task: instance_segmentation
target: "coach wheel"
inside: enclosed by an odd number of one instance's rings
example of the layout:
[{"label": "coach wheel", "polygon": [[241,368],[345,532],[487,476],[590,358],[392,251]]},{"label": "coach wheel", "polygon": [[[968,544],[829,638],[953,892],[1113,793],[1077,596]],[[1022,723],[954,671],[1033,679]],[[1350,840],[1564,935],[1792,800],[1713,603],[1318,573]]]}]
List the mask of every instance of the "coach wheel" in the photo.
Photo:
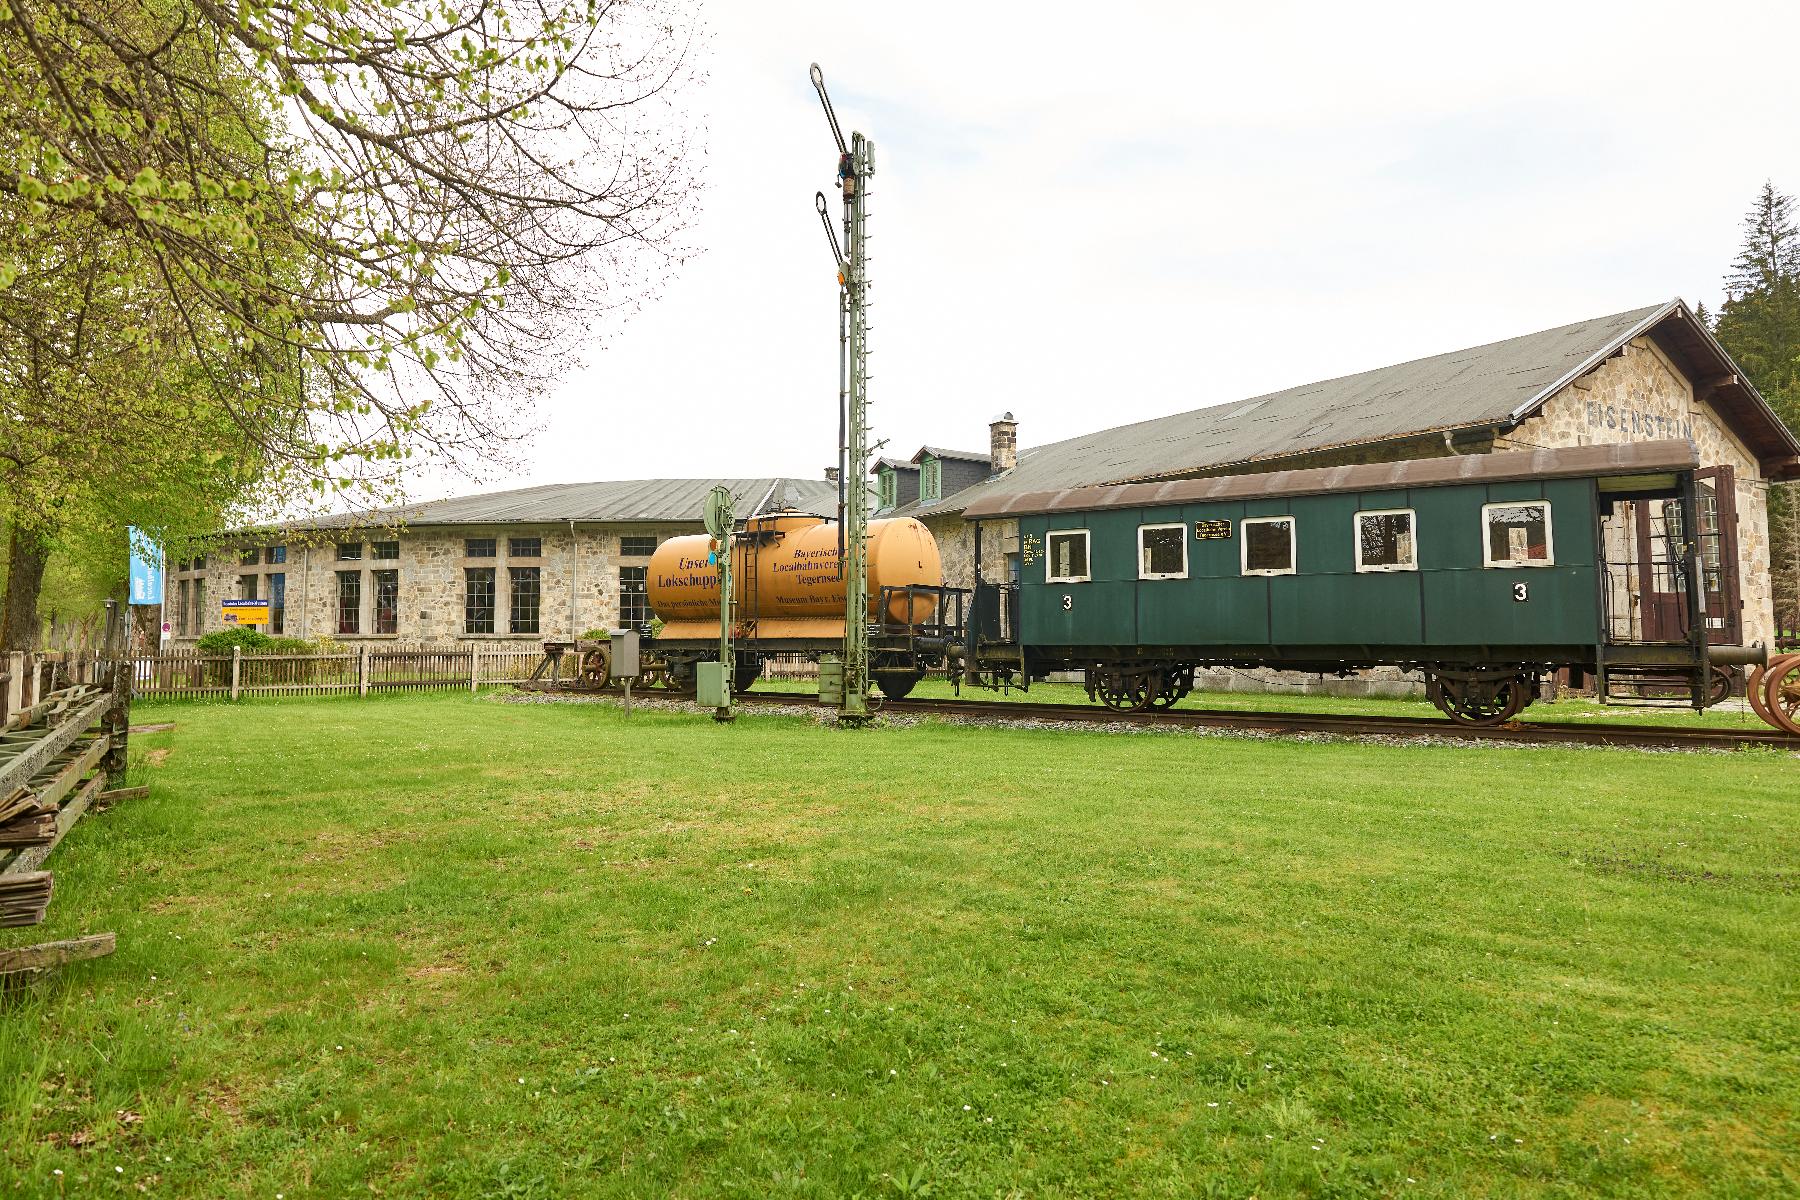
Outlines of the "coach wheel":
[{"label": "coach wheel", "polygon": [[1096,690],[1098,697],[1106,706],[1118,711],[1141,711],[1149,704],[1151,697],[1148,681],[1144,672],[1126,670],[1107,670],[1098,677]]},{"label": "coach wheel", "polygon": [[877,683],[882,695],[891,700],[902,700],[907,697],[923,676],[919,673],[904,673],[882,672],[877,677]]},{"label": "coach wheel", "polygon": [[1530,700],[1531,682],[1518,676],[1468,679],[1435,676],[1428,685],[1428,695],[1436,706],[1454,723],[1472,727],[1495,726],[1510,720],[1526,707]]},{"label": "coach wheel", "polygon": [[1158,670],[1151,673],[1155,686],[1154,692],[1149,701],[1149,708],[1162,712],[1173,707],[1191,692],[1194,680],[1194,672],[1191,667]]},{"label": "coach wheel", "polygon": [[740,653],[736,658],[733,676],[733,694],[742,694],[748,692],[761,677],[764,666],[764,660],[761,655]]},{"label": "coach wheel", "polygon": [[1800,655],[1786,655],[1771,663],[1763,682],[1763,694],[1766,718],[1779,728],[1790,734],[1800,736]]}]

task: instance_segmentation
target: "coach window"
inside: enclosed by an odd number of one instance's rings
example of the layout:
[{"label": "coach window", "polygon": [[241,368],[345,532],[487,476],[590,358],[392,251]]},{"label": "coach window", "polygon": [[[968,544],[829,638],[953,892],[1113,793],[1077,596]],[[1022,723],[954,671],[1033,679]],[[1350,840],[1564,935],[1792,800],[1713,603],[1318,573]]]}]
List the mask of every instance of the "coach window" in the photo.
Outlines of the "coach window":
[{"label": "coach window", "polygon": [[1359,511],[1355,516],[1356,544],[1356,571],[1363,572],[1409,571],[1417,569],[1414,529],[1415,517],[1413,510]]},{"label": "coach window", "polygon": [[1063,583],[1084,582],[1089,580],[1089,531],[1084,530],[1052,531],[1047,536],[1046,583]]},{"label": "coach window", "polygon": [[1242,558],[1242,574],[1269,576],[1295,573],[1295,520],[1291,517],[1247,518],[1241,522]]},{"label": "coach window", "polygon": [[1183,579],[1187,578],[1187,540],[1185,523],[1140,526],[1138,530],[1139,552],[1139,578],[1144,580]]},{"label": "coach window", "polygon": [[1541,500],[1512,503],[1492,504],[1483,506],[1485,565],[1489,567],[1529,567],[1554,565],[1553,542],[1549,503]]}]

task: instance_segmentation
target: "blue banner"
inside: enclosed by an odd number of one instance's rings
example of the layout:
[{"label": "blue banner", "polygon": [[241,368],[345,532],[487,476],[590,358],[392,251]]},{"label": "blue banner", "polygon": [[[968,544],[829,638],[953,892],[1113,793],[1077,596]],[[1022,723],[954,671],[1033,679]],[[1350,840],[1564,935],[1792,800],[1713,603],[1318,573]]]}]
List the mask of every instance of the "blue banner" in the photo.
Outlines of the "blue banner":
[{"label": "blue banner", "polygon": [[130,552],[129,603],[135,605],[159,605],[163,602],[164,586],[163,560],[159,549],[135,528],[128,528]]}]

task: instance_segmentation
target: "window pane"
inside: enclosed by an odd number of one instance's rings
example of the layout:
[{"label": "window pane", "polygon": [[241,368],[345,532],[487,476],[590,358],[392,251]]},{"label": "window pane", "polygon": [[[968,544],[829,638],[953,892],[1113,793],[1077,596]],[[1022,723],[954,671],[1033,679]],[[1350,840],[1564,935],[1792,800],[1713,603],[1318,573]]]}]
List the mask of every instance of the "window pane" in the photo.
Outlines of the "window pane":
[{"label": "window pane", "polygon": [[204,571],[207,566],[207,560],[205,556],[197,557],[193,562],[193,569],[196,571]]},{"label": "window pane", "polygon": [[399,585],[399,571],[390,569],[372,572],[374,591],[374,634],[397,634],[397,609]]},{"label": "window pane", "polygon": [[260,551],[256,548],[251,548],[242,551],[240,555],[240,565],[257,565],[260,559]]},{"label": "window pane", "polygon": [[540,582],[540,567],[511,567],[509,571],[509,628],[512,633],[534,634],[539,632]]},{"label": "window pane", "polygon": [[196,577],[193,581],[193,616],[191,632],[197,635],[205,632],[206,625],[205,602],[205,579]]},{"label": "window pane", "polygon": [[1360,514],[1357,519],[1361,564],[1366,567],[1405,567],[1414,565],[1413,518],[1411,513],[1379,513],[1375,514]]},{"label": "window pane", "polygon": [[658,541],[654,535],[629,535],[621,537],[621,557],[647,557],[654,553]]},{"label": "window pane", "polygon": [[399,542],[395,541],[379,541],[371,544],[371,558],[378,560],[397,560],[399,556]]},{"label": "window pane", "polygon": [[278,565],[286,563],[286,546],[271,546],[266,548],[265,561],[268,565]]},{"label": "window pane", "polygon": [[509,539],[509,557],[516,558],[532,558],[541,557],[541,538],[535,537],[515,537]]},{"label": "window pane", "polygon": [[493,558],[496,554],[496,540],[492,538],[471,538],[465,540],[465,557],[472,558]]},{"label": "window pane", "polygon": [[338,608],[337,633],[342,634],[356,634],[360,632],[361,576],[360,571],[339,571],[337,575],[337,604]]},{"label": "window pane", "polygon": [[1245,569],[1251,571],[1287,571],[1292,569],[1292,521],[1288,519],[1262,521],[1245,521],[1242,528],[1245,541]]},{"label": "window pane", "polygon": [[494,630],[495,604],[495,572],[493,568],[473,568],[465,570],[465,632],[471,634],[492,634]]},{"label": "window pane", "polygon": [[1082,579],[1088,576],[1087,553],[1087,536],[1083,533],[1051,534],[1049,541],[1050,575],[1052,579]]},{"label": "window pane", "polygon": [[277,635],[285,633],[285,573],[271,573],[268,577],[268,597],[270,605],[270,633]]},{"label": "window pane", "polygon": [[337,545],[337,560],[342,561],[353,561],[362,559],[362,543],[345,543]]},{"label": "window pane", "polygon": [[1140,530],[1140,575],[1172,575],[1185,573],[1185,548],[1186,526]]},{"label": "window pane", "polygon": [[237,599],[257,599],[258,575],[243,575],[238,578],[238,594]]},{"label": "window pane", "polygon": [[650,618],[647,602],[647,567],[621,567],[619,573],[619,617],[621,626],[627,629],[636,629],[648,623]]},{"label": "window pane", "polygon": [[1539,502],[1491,507],[1488,512],[1489,559],[1494,562],[1549,562],[1547,508]]}]

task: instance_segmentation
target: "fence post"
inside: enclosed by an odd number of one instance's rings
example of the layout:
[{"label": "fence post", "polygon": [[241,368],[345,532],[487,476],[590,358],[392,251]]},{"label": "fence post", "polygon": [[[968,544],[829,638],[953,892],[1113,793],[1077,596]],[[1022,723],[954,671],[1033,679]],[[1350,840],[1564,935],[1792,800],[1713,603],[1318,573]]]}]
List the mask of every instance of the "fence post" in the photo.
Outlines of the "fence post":
[{"label": "fence post", "polygon": [[360,643],[358,647],[358,675],[359,697],[367,697],[369,690],[368,655],[368,643]]},{"label": "fence post", "polygon": [[479,650],[471,644],[469,652],[470,659],[469,680],[469,687],[472,694],[478,691],[479,677]]},{"label": "fence post", "polygon": [[230,700],[234,702],[238,700],[240,695],[241,665],[242,646],[234,645],[232,649],[232,658],[230,682]]}]

